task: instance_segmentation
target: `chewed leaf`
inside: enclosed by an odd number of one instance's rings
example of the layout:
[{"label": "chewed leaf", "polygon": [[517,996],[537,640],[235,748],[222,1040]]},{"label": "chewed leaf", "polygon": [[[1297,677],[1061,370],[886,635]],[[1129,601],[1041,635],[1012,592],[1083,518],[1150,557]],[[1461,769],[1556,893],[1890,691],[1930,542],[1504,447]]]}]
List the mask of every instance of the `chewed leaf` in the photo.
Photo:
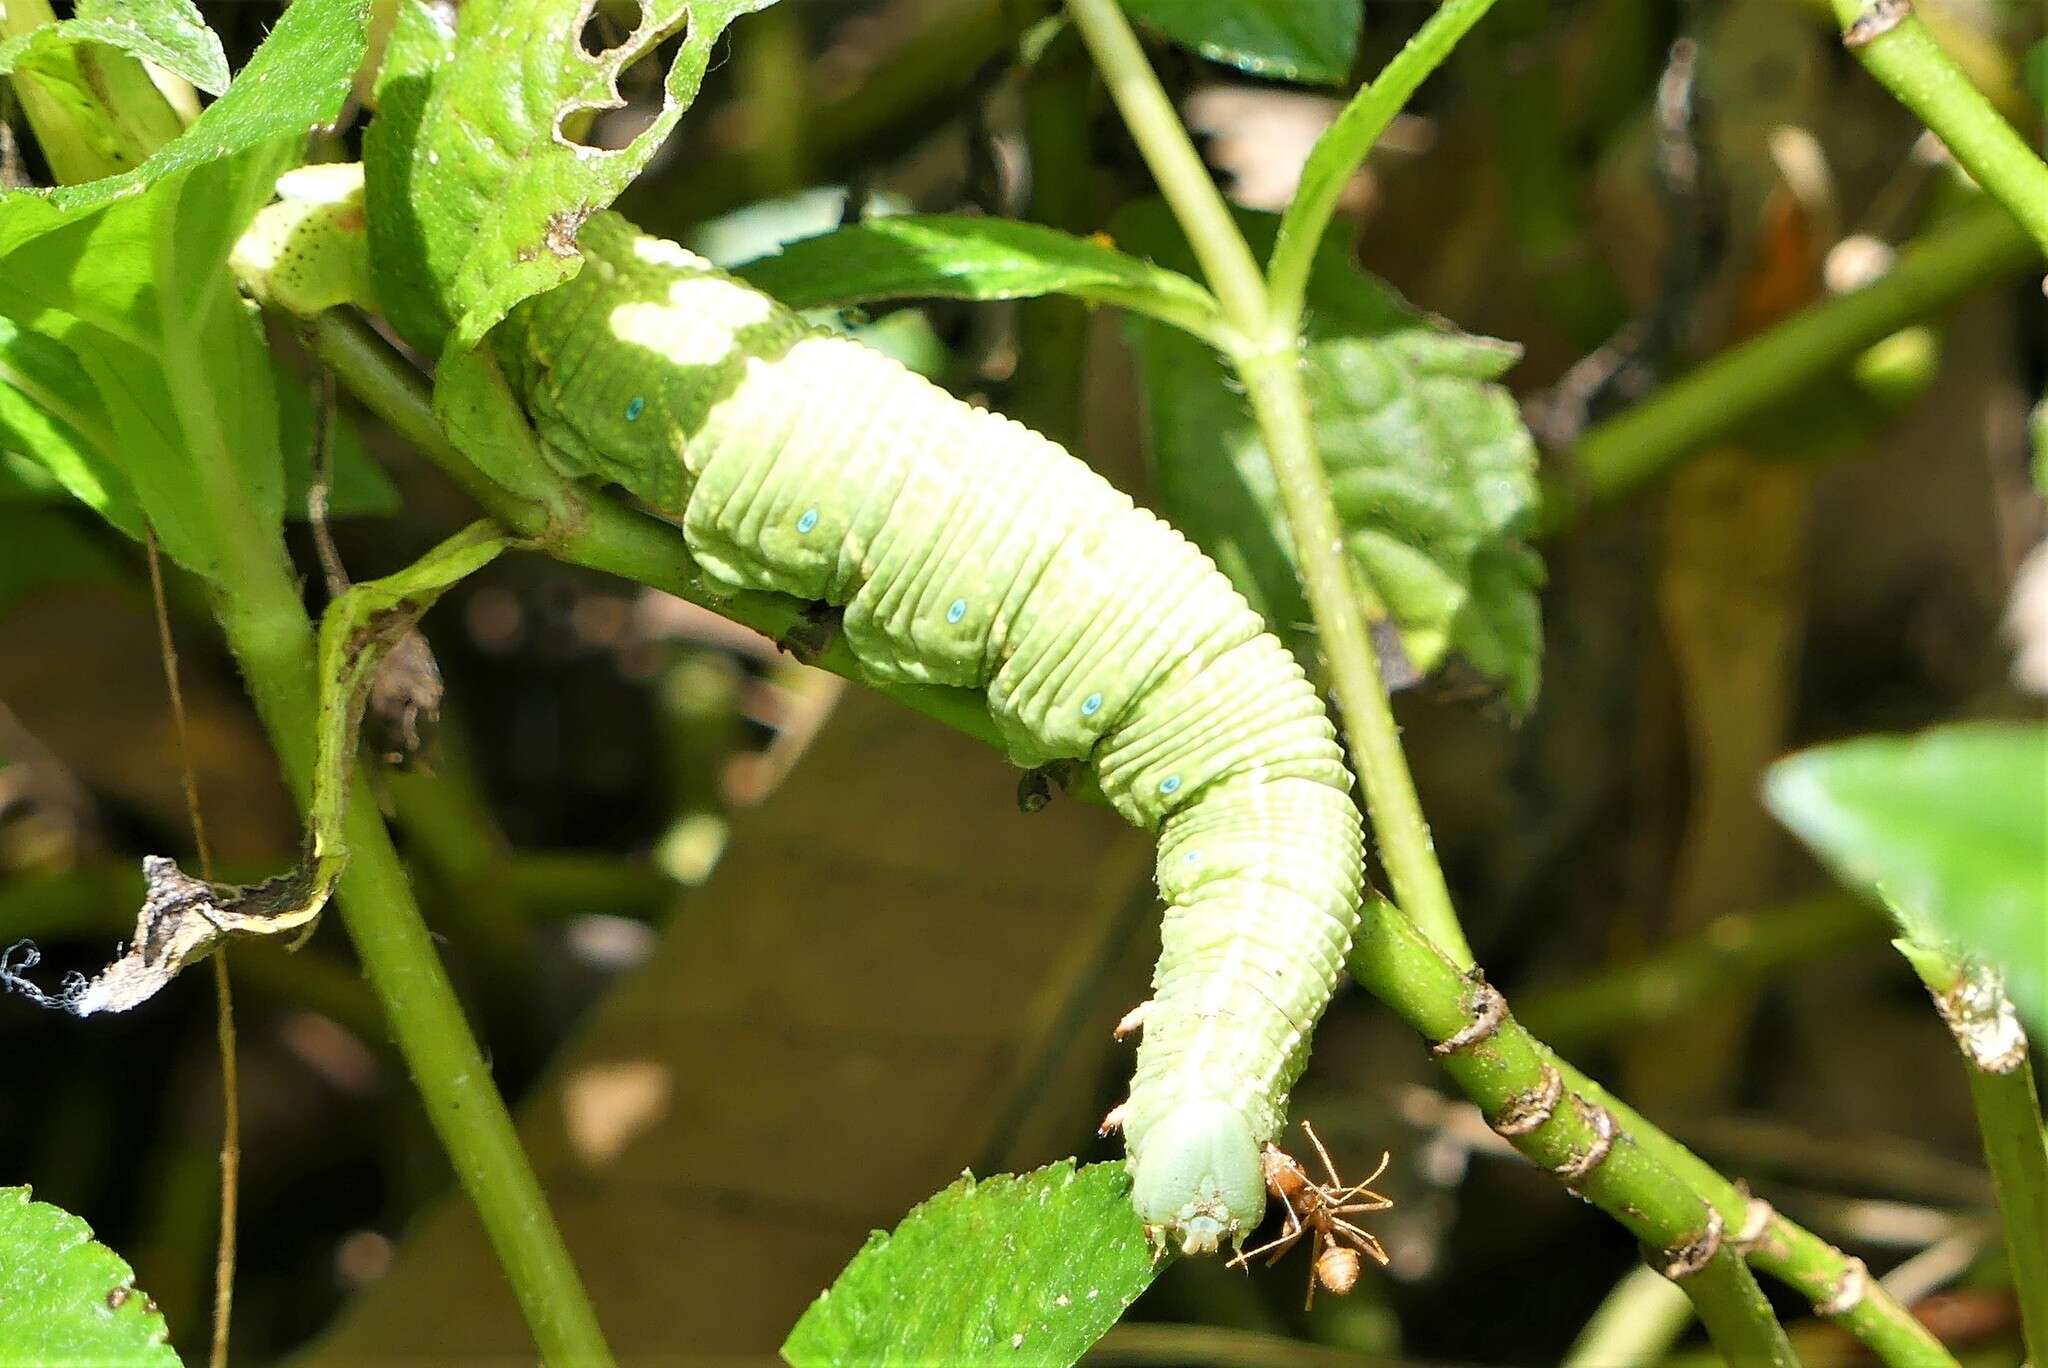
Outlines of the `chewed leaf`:
[{"label": "chewed leaf", "polygon": [[[1396,629],[1409,663],[1426,675],[1454,656],[1500,688],[1517,713],[1533,704],[1540,676],[1542,563],[1526,539],[1536,499],[1534,446],[1508,393],[1495,382],[1520,355],[1512,345],[1467,335],[1415,309],[1389,287],[1352,267],[1342,242],[1330,240],[1315,259],[1304,362],[1318,442],[1349,551],[1372,608]],[[1279,494],[1256,424],[1219,358],[1198,342],[1150,320],[1133,319],[1129,327],[1146,392],[1161,510],[1209,553],[1285,639],[1312,620],[1300,591]],[[1117,224],[1117,235],[1171,265],[1180,265],[1188,251],[1159,204],[1134,206]],[[1244,224],[1258,251],[1271,243],[1275,220],[1246,214]]]},{"label": "chewed leaf", "polygon": [[[643,0],[634,31],[600,52],[588,51],[583,36],[596,0],[467,0],[451,33],[439,17],[446,9],[404,0],[379,87],[380,115],[367,137],[365,152],[373,256],[379,289],[397,325],[414,344],[437,354],[450,337],[469,350],[516,304],[567,279],[581,267],[574,239],[582,220],[610,203],[642,169],[696,95],[716,39],[737,16],[767,7],[773,0]],[[623,105],[617,84],[621,71],[679,35],[680,47],[664,78],[662,106],[650,124],[621,149],[602,149],[576,141],[591,116]]]},{"label": "chewed leaf", "polygon": [[1264,77],[1321,84],[1339,84],[1346,79],[1357,50],[1363,18],[1362,0],[1122,0],[1133,18],[1208,58]]},{"label": "chewed leaf", "polygon": [[2002,972],[2007,990],[2034,1031],[2048,1031],[2048,727],[2007,724],[1964,724],[1936,729],[1915,737],[1865,737],[1800,753],[1775,764],[1768,776],[1765,795],[1772,811],[1848,882],[1883,896],[1910,941],[1952,942]]},{"label": "chewed leaf", "polygon": [[86,1222],[59,1208],[32,1200],[26,1187],[0,1188],[0,1363],[178,1365],[163,1317],[152,1302],[135,1287],[133,1271],[117,1254],[94,1241]]},{"label": "chewed leaf", "polygon": [[1064,1366],[1076,1362],[1151,1282],[1157,1270],[1130,1200],[1130,1183],[1121,1164],[1080,1167],[1064,1160],[1027,1174],[976,1180],[970,1174],[912,1211],[892,1233],[877,1232],[796,1324],[783,1347],[783,1358],[800,1368],[827,1364],[879,1362]]}]

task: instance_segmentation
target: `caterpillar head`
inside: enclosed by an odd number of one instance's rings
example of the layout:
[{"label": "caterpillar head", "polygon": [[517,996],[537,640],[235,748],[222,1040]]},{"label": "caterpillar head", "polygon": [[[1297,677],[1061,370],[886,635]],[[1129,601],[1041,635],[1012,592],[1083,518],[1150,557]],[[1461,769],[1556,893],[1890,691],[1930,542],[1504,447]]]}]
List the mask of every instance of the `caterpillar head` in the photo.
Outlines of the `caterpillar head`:
[{"label": "caterpillar head", "polygon": [[1176,1236],[1185,1254],[1214,1253],[1225,1240],[1238,1245],[1262,1217],[1266,1193],[1259,1148],[1241,1111],[1218,1099],[1180,1103],[1149,1129],[1132,1152],[1133,1204],[1156,1247]]}]

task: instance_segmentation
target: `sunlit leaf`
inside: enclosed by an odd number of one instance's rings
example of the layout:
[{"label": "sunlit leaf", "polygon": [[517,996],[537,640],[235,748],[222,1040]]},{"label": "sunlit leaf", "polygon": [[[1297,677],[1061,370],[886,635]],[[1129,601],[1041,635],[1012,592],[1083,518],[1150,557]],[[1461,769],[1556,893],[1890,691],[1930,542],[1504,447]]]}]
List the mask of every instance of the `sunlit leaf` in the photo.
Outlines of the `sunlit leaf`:
[{"label": "sunlit leaf", "polygon": [[847,305],[895,298],[945,298],[987,301],[1064,294],[1174,320],[1180,326],[1206,331],[1219,325],[1217,305],[1206,289],[1185,275],[1159,267],[1099,242],[1028,222],[961,215],[905,216],[877,219],[795,243],[740,268],[741,276],[795,308]]},{"label": "sunlit leaf", "polygon": [[28,69],[47,71],[66,69],[66,50],[83,42],[109,47],[150,62],[210,94],[218,95],[228,86],[229,72],[222,46],[190,0],[79,0],[73,17],[29,31],[0,45],[0,72]]},{"label": "sunlit leaf", "polygon": [[[1542,564],[1525,539],[1535,508],[1535,451],[1512,397],[1495,382],[1520,354],[1510,344],[1469,336],[1413,308],[1389,287],[1352,267],[1343,244],[1332,238],[1316,257],[1303,362],[1318,442],[1352,559],[1416,669],[1426,674],[1453,656],[1502,688],[1510,708],[1524,710],[1534,701],[1540,676]],[[1133,319],[1128,329],[1140,362],[1161,512],[1200,544],[1281,633],[1312,657],[1302,632],[1312,620],[1297,579],[1279,494],[1256,424],[1220,357],[1201,343],[1151,320]],[[1162,205],[1137,205],[1118,222],[1117,235],[1169,265],[1180,265],[1189,254]],[[1271,243],[1275,220],[1246,214],[1243,224],[1258,251]]]},{"label": "sunlit leaf", "polygon": [[2001,970],[2013,1001],[2035,1032],[2048,1032],[2048,726],[1982,723],[1937,728],[1915,737],[1865,737],[1800,753],[1777,763],[1769,773],[1765,792],[1771,809],[1853,886],[1875,890],[1896,914],[1909,940],[1952,941]]},{"label": "sunlit leaf", "polygon": [[[365,142],[365,166],[372,250],[379,290],[393,321],[415,345],[438,354],[449,334],[467,351],[516,304],[571,277],[582,265],[573,240],[582,220],[610,203],[640,171],[694,99],[717,39],[734,18],[766,7],[773,0],[644,0],[638,27],[614,47],[592,54],[580,36],[590,8],[586,0],[470,0],[459,8],[459,32],[446,29],[440,8],[404,0],[379,85],[379,115]],[[621,72],[679,32],[682,43],[664,77],[662,106],[652,121],[621,149],[602,149],[575,141],[590,117],[623,104],[615,86]]]},{"label": "sunlit leaf", "polygon": [[[0,311],[13,327],[0,341],[0,362],[16,392],[62,423],[21,444],[78,495],[133,535],[144,507],[166,551],[187,568],[212,578],[226,573],[218,525],[226,513],[275,524],[285,502],[273,370],[256,321],[240,300],[225,264],[230,246],[286,166],[299,157],[309,128],[339,116],[362,55],[365,11],[360,0],[300,0],[284,16],[231,88],[184,134],[131,173],[71,188],[0,197]],[[27,423],[17,410],[9,427],[21,439]]]},{"label": "sunlit leaf", "polygon": [[1023,1175],[961,1180],[913,1210],[892,1233],[877,1232],[796,1324],[781,1352],[798,1366],[880,1362],[945,1364],[1064,1365],[1076,1362],[1151,1282],[1156,1267],[1129,1198],[1129,1182],[1121,1164],[1076,1167],[1068,1160]]},{"label": "sunlit leaf", "polygon": [[19,1364],[177,1365],[163,1318],[149,1298],[135,1288],[131,1269],[116,1253],[95,1242],[85,1222],[59,1208],[31,1200],[27,1187],[0,1188],[0,1362]]}]

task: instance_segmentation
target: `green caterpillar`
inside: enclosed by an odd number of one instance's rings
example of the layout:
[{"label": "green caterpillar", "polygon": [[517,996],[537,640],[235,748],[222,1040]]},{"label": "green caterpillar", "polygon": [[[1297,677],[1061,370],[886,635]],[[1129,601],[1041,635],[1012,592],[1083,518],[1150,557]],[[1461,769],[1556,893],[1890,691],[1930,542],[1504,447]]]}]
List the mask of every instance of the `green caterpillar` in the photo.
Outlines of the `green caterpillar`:
[{"label": "green caterpillar", "polygon": [[1202,553],[1052,442],[1012,421],[962,402],[867,347],[822,332],[671,243],[642,235],[616,216],[596,215],[578,234],[586,265],[572,281],[519,307],[496,335],[500,359],[541,435],[576,468],[618,482],[677,519],[704,569],[732,585],[843,605],[847,642],[869,670],[884,678],[983,689],[1016,764],[1087,759],[1110,803],[1132,823],[1159,833],[1158,884],[1169,909],[1130,1100],[1117,1112],[1128,1141],[1137,1210],[1157,1239],[1171,1231],[1191,1253],[1243,1237],[1264,1210],[1259,1148],[1283,1127],[1287,1093],[1306,1061],[1310,1031],[1334,990],[1355,925],[1362,874],[1361,829],[1347,771],[1322,703],[1295,661]]},{"label": "green caterpillar", "polygon": [[[1157,884],[1168,905],[1153,997],[1120,1026],[1145,1028],[1130,1096],[1110,1117],[1126,1133],[1136,1209],[1154,1242],[1206,1253],[1248,1234],[1265,1207],[1260,1148],[1279,1133],[1314,1025],[1333,993],[1359,916],[1363,837],[1346,767],[1321,701],[1295,661],[1219,571],[1190,543],[1042,435],[960,401],[872,349],[817,328],[684,250],[602,212],[580,225],[581,273],[517,308],[491,336],[501,366],[550,452],[570,470],[620,484],[676,520],[705,572],[737,589],[770,590],[841,607],[847,643],[875,677],[982,690],[1016,764],[1086,760],[1115,810],[1158,836]],[[236,269],[257,292],[300,314],[362,296],[366,280],[358,169],[320,166],[287,176],[286,201],[261,216],[237,252]],[[480,564],[503,542],[464,534],[444,550]]]}]

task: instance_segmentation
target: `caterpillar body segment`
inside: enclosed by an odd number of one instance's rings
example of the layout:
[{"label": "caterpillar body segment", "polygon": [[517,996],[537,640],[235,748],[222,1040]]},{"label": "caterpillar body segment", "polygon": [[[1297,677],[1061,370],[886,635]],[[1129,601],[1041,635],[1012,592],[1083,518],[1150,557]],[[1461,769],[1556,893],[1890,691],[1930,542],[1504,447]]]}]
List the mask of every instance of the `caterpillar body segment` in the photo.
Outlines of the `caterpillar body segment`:
[{"label": "caterpillar body segment", "polygon": [[1293,659],[1201,552],[1049,440],[1003,417],[965,404],[873,350],[813,329],[748,287],[610,215],[595,215],[579,234],[587,265],[573,281],[520,307],[496,335],[502,359],[543,435],[572,466],[625,485],[678,520],[703,569],[737,588],[768,589],[843,606],[845,637],[866,667],[884,677],[982,689],[1018,765],[1087,759],[1115,810],[1159,836],[1158,883],[1169,909],[1133,1087],[1121,1113],[1138,1212],[1155,1239],[1201,1253],[1244,1238],[1264,1210],[1261,1147],[1277,1136],[1316,1021],[1334,991],[1357,919],[1363,842],[1348,773],[1321,702]]}]

